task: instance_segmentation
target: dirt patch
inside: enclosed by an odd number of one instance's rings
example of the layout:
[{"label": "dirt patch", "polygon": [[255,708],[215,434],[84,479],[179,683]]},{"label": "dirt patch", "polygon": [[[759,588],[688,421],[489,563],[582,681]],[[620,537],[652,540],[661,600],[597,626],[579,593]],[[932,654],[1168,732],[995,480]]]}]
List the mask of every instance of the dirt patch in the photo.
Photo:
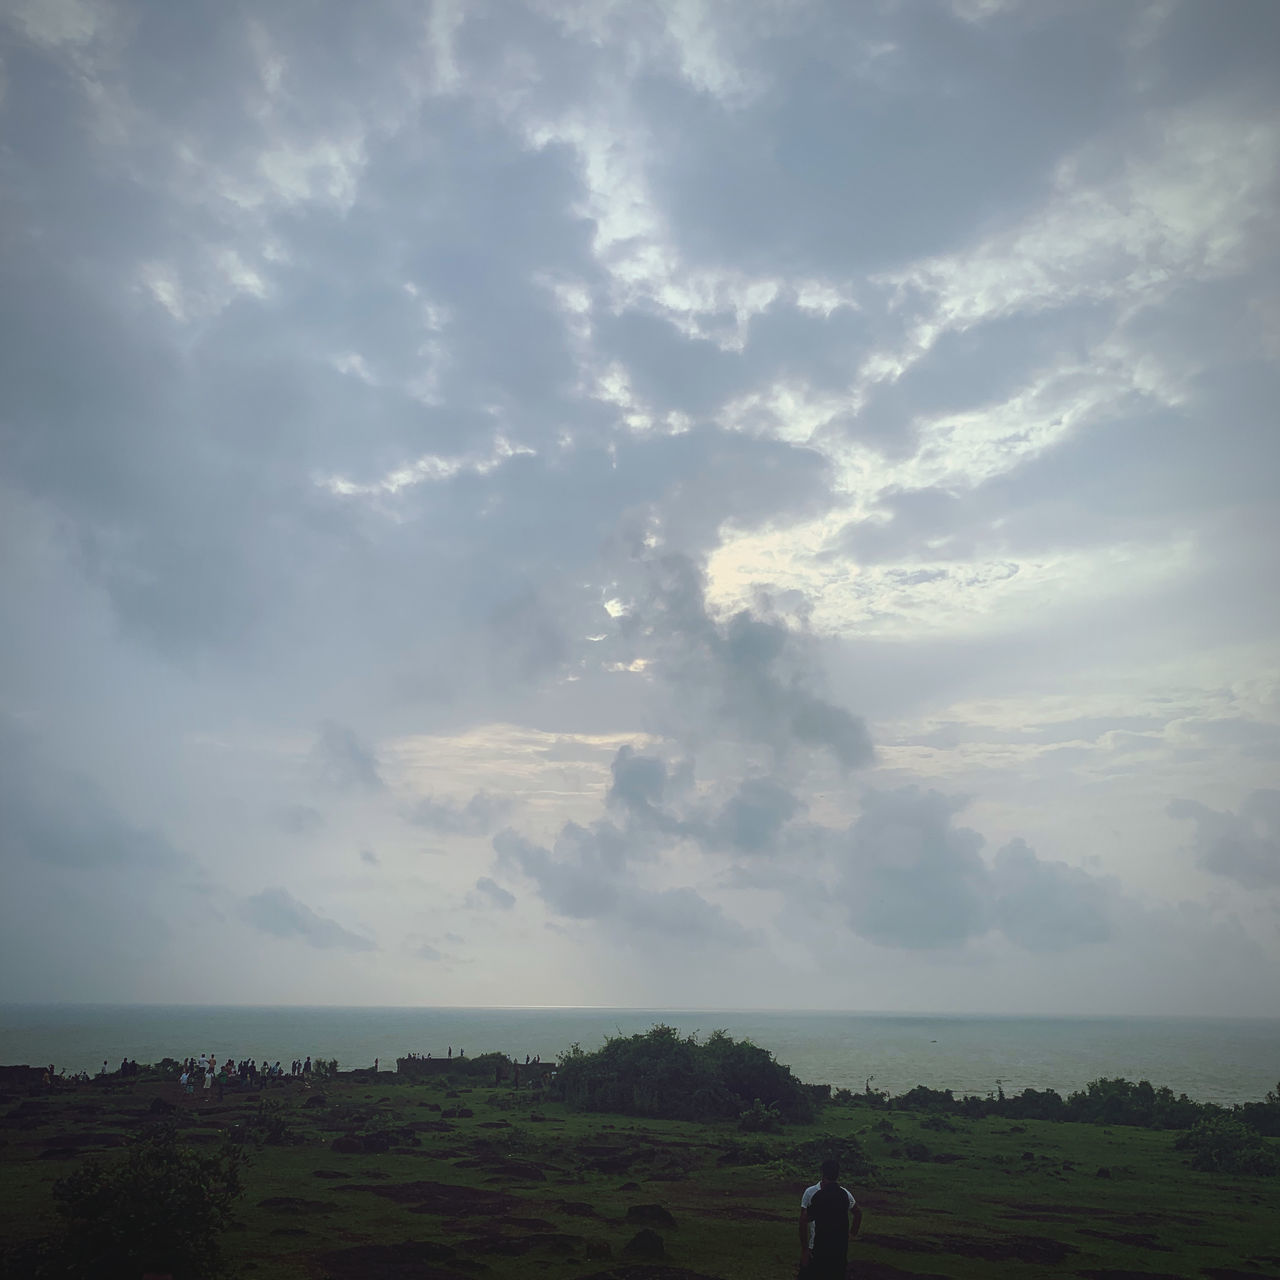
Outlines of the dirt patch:
[{"label": "dirt patch", "polygon": [[556,1231],[556,1225],[544,1219],[529,1217],[510,1216],[499,1220],[503,1227],[526,1231]]},{"label": "dirt patch", "polygon": [[853,1273],[860,1280],[951,1280],[951,1277],[935,1273],[920,1273],[899,1268],[890,1264],[865,1260],[860,1260],[854,1264]]},{"label": "dirt patch", "polygon": [[1172,1273],[1155,1273],[1151,1272],[1120,1269],[1090,1269],[1075,1273],[1086,1280],[1186,1280],[1185,1276]]},{"label": "dirt patch", "polygon": [[1079,1251],[1075,1246],[1049,1237],[1037,1236],[990,1237],[945,1236],[938,1239],[947,1251],[992,1261],[1016,1260],[1032,1264],[1057,1264]]},{"label": "dirt patch", "polygon": [[504,1161],[494,1170],[493,1181],[545,1181],[545,1173],[542,1167],[530,1163],[511,1161]]},{"label": "dirt patch", "polygon": [[327,1169],[317,1169],[313,1171],[313,1176],[319,1178],[329,1180],[344,1180],[350,1177],[350,1174],[342,1171]]},{"label": "dirt patch", "polygon": [[258,1201],[258,1207],[274,1212],[293,1215],[310,1215],[325,1214],[337,1211],[339,1206],[332,1202],[285,1196],[275,1196]]},{"label": "dirt patch", "polygon": [[1172,1252],[1172,1247],[1163,1243],[1152,1234],[1139,1232],[1113,1232],[1081,1227],[1078,1232],[1082,1235],[1110,1241],[1132,1247],[1164,1252]]},{"label": "dirt patch", "polygon": [[581,1280],[719,1280],[719,1278],[677,1267],[624,1264],[583,1278]]},{"label": "dirt patch", "polygon": [[793,1216],[772,1211],[739,1205],[711,1205],[700,1207],[698,1211],[699,1216],[704,1217],[737,1221],[772,1222],[794,1222]]},{"label": "dirt patch", "polygon": [[317,1256],[323,1273],[333,1280],[471,1280],[471,1274],[446,1265],[457,1255],[449,1246],[431,1242],[410,1241],[393,1244],[365,1244],[328,1252]]},{"label": "dirt patch", "polygon": [[868,1232],[860,1237],[865,1244],[901,1251],[934,1255],[948,1253],[991,1261],[1018,1261],[1033,1264],[1055,1264],[1080,1251],[1074,1246],[1049,1237],[1035,1236],[1015,1236],[985,1237],[956,1235],[907,1237]]},{"label": "dirt patch", "polygon": [[1130,1212],[1085,1205],[1041,1204],[1037,1202],[1007,1201],[999,1208],[1000,1216],[1016,1220],[1039,1220],[1047,1222],[1056,1222],[1104,1219],[1119,1225],[1143,1227],[1161,1227],[1171,1222],[1189,1225],[1199,1225],[1201,1220],[1193,1215],[1176,1213]]},{"label": "dirt patch", "polygon": [[478,1236],[467,1241],[463,1247],[466,1253],[473,1256],[492,1255],[507,1257],[519,1257],[534,1251],[548,1252],[561,1257],[567,1257],[585,1248],[587,1243],[583,1237],[553,1231],[548,1233],[509,1236],[497,1235]]},{"label": "dirt patch", "polygon": [[1229,1268],[1206,1267],[1202,1269],[1201,1274],[1212,1280],[1280,1280],[1275,1273],[1262,1273],[1255,1271],[1246,1271]]},{"label": "dirt patch", "polygon": [[415,1212],[469,1217],[478,1214],[505,1214],[518,1206],[514,1198],[494,1191],[429,1181],[415,1181],[406,1183],[389,1183],[380,1185],[351,1184],[336,1189],[343,1191],[365,1191],[404,1204],[412,1205]]}]

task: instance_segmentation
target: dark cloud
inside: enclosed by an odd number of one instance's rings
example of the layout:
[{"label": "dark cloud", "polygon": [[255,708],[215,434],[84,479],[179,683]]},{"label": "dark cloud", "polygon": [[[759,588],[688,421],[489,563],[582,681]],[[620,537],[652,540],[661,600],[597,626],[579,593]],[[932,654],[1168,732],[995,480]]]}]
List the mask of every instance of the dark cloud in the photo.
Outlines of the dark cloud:
[{"label": "dark cloud", "polygon": [[160,832],[135,826],[118,810],[91,779],[66,771],[50,761],[37,739],[0,714],[0,847],[9,863],[20,857],[72,870],[105,867],[151,873],[177,871],[187,862]]},{"label": "dark cloud", "polygon": [[842,857],[842,878],[838,891],[848,910],[850,925],[856,933],[882,945],[915,948],[952,947],[987,932],[991,926],[989,872],[979,853],[984,841],[977,832],[951,824],[965,801],[912,787],[890,792],[867,792],[862,813],[849,832],[849,844]]},{"label": "dark cloud", "polygon": [[566,823],[550,850],[508,830],[493,839],[498,865],[521,873],[534,884],[539,896],[554,914],[567,918],[594,921],[609,929],[640,937],[657,935],[690,946],[718,945],[735,947],[758,944],[762,935],[738,922],[689,886],[655,891],[641,885],[634,874],[635,862],[647,860],[644,848],[635,846],[633,836],[604,820],[587,827]]},{"label": "dark cloud", "polygon": [[1191,848],[1197,864],[1205,870],[1233,881],[1248,890],[1267,890],[1280,887],[1280,790],[1259,789],[1246,796],[1237,813],[1215,810],[1198,802],[1183,799],[1172,802],[1167,811],[1172,818],[1194,822],[1195,830]]},{"label": "dark cloud", "polygon": [[356,789],[381,790],[384,786],[376,753],[361,741],[350,728],[332,721],[327,721],[322,724],[312,751],[312,760],[320,779],[326,787],[342,790]]},{"label": "dark cloud", "polygon": [[312,806],[296,804],[287,806],[278,812],[277,821],[282,828],[291,834],[300,836],[313,835],[322,830],[326,824],[323,814]]},{"label": "dark cloud", "polygon": [[409,822],[443,835],[478,836],[485,835],[501,822],[515,805],[511,797],[481,790],[475,793],[462,805],[449,800],[424,797],[414,804],[408,814]]},{"label": "dark cloud", "polygon": [[952,948],[997,929],[1016,945],[1032,951],[1055,951],[1107,941],[1111,936],[1111,916],[1118,895],[1115,884],[1059,862],[1044,862],[1019,838],[1000,849],[990,865],[980,855],[985,839],[973,829],[956,826],[953,820],[967,801],[911,786],[888,792],[867,792],[862,811],[835,855],[842,871],[837,890],[855,932],[881,945],[917,949]]},{"label": "dark cloud", "polygon": [[995,896],[994,923],[1013,943],[1027,950],[1055,952],[1082,945],[1109,942],[1117,896],[1116,884],[1061,862],[1047,862],[1039,859],[1023,840],[1017,839],[1000,849],[993,860],[992,879]]},{"label": "dark cloud", "polygon": [[768,778],[748,778],[743,780],[712,822],[709,834],[712,844],[720,844],[748,855],[770,851],[775,848],[780,833],[785,825],[803,809],[803,804],[792,792],[775,780]]},{"label": "dark cloud", "polygon": [[359,856],[361,862],[366,865],[375,867],[380,865],[380,860],[377,854],[373,850],[367,849],[361,849]]},{"label": "dark cloud", "polygon": [[375,950],[375,943],[370,939],[347,929],[330,919],[319,915],[283,888],[272,887],[243,899],[239,905],[242,918],[259,930],[278,938],[300,939],[315,948],[323,950],[335,949],[357,951]]},{"label": "dark cloud", "polygon": [[516,897],[490,877],[485,876],[478,879],[475,885],[475,892],[489,905],[498,907],[505,910],[511,909],[515,905]]},{"label": "dark cloud", "polygon": [[819,662],[807,637],[780,619],[743,609],[721,620],[707,607],[705,575],[695,562],[682,555],[668,554],[646,564],[645,578],[628,613],[620,621],[620,638],[653,662],[655,676],[669,684],[697,734],[700,714],[713,716],[709,730],[771,748],[781,757],[799,746],[826,749],[843,768],[861,767],[871,763],[875,754],[864,722],[852,713],[821,696],[814,688],[820,681]]}]

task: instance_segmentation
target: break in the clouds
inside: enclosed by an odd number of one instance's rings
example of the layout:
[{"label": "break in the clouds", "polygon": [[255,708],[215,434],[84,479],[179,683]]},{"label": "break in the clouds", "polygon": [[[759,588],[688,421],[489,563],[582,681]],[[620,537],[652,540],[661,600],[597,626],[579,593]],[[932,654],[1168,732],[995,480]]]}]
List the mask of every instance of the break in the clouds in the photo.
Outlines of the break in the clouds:
[{"label": "break in the clouds", "polygon": [[0,15],[0,547],[0,994],[7,998],[671,1005],[1275,1013],[1280,983],[1275,792],[1280,727],[1275,575],[1280,246],[1280,13],[1269,0],[890,4],[494,1],[262,7],[19,0]]}]

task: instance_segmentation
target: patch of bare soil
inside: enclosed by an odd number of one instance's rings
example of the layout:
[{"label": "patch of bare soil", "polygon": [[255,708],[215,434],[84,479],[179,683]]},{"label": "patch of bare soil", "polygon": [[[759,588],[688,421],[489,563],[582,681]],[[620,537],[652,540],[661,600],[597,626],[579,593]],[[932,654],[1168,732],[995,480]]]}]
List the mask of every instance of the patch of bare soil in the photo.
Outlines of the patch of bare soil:
[{"label": "patch of bare soil", "polygon": [[259,1207],[280,1213],[295,1215],[311,1215],[335,1212],[340,1207],[332,1202],[315,1200],[288,1196],[276,1196],[266,1198],[258,1202]]},{"label": "patch of bare soil", "polygon": [[126,1146],[127,1140],[122,1134],[106,1132],[82,1132],[80,1133],[60,1133],[46,1139],[47,1145],[40,1155],[40,1159],[64,1159],[74,1157],[90,1149],[106,1149]]},{"label": "patch of bare soil", "polygon": [[448,1246],[432,1242],[409,1241],[392,1244],[363,1244],[321,1254],[315,1260],[320,1266],[320,1275],[329,1280],[470,1280],[470,1273],[448,1265],[456,1256],[456,1251]]},{"label": "patch of bare soil", "polygon": [[529,1217],[509,1216],[500,1220],[501,1226],[527,1231],[552,1231],[556,1229],[554,1224],[544,1219]]},{"label": "patch of bare soil", "polygon": [[750,1221],[784,1223],[794,1222],[793,1215],[746,1206],[730,1204],[726,1205],[711,1203],[698,1208],[699,1216],[736,1221]]},{"label": "patch of bare soil", "polygon": [[593,1273],[581,1280],[720,1280],[720,1278],[678,1267],[623,1264],[604,1271]]},{"label": "patch of bare soil", "polygon": [[936,1273],[922,1273],[902,1269],[886,1263],[860,1260],[852,1265],[849,1274],[859,1280],[951,1280],[950,1277]]},{"label": "patch of bare soil", "polygon": [[1255,1271],[1247,1271],[1230,1268],[1204,1267],[1200,1273],[1212,1280],[1280,1280],[1275,1273],[1263,1273]]},{"label": "patch of bare soil", "polygon": [[351,1184],[336,1188],[340,1191],[365,1191],[411,1206],[415,1212],[445,1215],[470,1216],[478,1214],[504,1214],[516,1206],[516,1201],[511,1197],[494,1191],[429,1181],[416,1181],[405,1183],[388,1183],[380,1185]]},{"label": "patch of bare soil", "polygon": [[1141,1227],[1160,1227],[1172,1222],[1188,1225],[1198,1225],[1199,1219],[1193,1215],[1168,1212],[1129,1212],[1092,1206],[1058,1204],[1050,1205],[1033,1202],[1009,1201],[999,1209],[1000,1216],[1016,1220],[1038,1220],[1046,1222],[1075,1222],[1092,1219],[1104,1219],[1114,1224]]},{"label": "patch of bare soil", "polygon": [[1089,1269],[1075,1273],[1085,1280],[1186,1280],[1186,1277],[1171,1273],[1158,1273],[1121,1269]]},{"label": "patch of bare soil", "polygon": [[933,1254],[949,1253],[992,1261],[1018,1261],[1034,1264],[1055,1264],[1080,1251],[1074,1246],[1049,1237],[1035,1236],[1012,1236],[990,1237],[955,1235],[905,1237],[865,1231],[860,1238],[865,1244],[900,1251]]},{"label": "patch of bare soil", "polygon": [[522,1235],[511,1235],[489,1234],[475,1237],[465,1242],[464,1251],[471,1256],[492,1255],[507,1257],[520,1257],[533,1251],[551,1253],[561,1257],[566,1257],[586,1248],[587,1242],[584,1237],[552,1231],[553,1232]]},{"label": "patch of bare soil", "polygon": [[1079,1233],[1086,1236],[1111,1241],[1132,1247],[1149,1249],[1154,1251],[1171,1252],[1173,1247],[1163,1243],[1155,1236],[1150,1233],[1136,1232],[1112,1232],[1089,1228],[1081,1227]]}]

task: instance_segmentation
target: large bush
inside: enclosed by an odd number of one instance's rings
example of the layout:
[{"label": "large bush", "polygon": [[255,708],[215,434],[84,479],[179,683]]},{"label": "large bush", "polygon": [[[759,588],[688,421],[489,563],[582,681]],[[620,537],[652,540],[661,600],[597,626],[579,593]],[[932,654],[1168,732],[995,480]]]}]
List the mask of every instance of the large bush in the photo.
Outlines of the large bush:
[{"label": "large bush", "polygon": [[233,1203],[241,1192],[240,1171],[244,1156],[231,1145],[215,1153],[198,1153],[180,1144],[172,1127],[158,1125],[132,1145],[122,1160],[110,1163],[94,1160],[54,1184],[53,1195],[64,1228],[58,1251],[64,1255],[68,1275],[139,1275],[143,1270],[171,1271],[177,1280],[205,1280],[220,1273],[219,1237],[230,1219]]},{"label": "large bush", "polygon": [[647,1033],[608,1039],[602,1048],[589,1054],[576,1045],[560,1056],[554,1088],[569,1106],[583,1110],[691,1120],[734,1119],[752,1108],[757,1099],[786,1120],[810,1119],[815,1108],[805,1086],[767,1051],[745,1041],[736,1041],[720,1030],[701,1042],[696,1035],[681,1037],[674,1028],[658,1024]]},{"label": "large bush", "polygon": [[1191,1169],[1206,1172],[1270,1176],[1280,1173],[1280,1154],[1272,1144],[1237,1120],[1223,1115],[1201,1120],[1174,1141],[1177,1149],[1190,1152]]}]

